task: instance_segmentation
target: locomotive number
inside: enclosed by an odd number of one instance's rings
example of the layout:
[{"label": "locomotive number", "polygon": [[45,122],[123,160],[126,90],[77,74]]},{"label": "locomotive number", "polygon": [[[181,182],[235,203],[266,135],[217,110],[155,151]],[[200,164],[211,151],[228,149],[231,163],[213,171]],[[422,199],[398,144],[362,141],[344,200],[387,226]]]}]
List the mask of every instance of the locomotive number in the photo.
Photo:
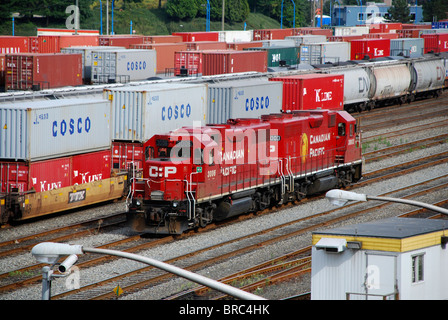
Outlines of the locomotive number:
[{"label": "locomotive number", "polygon": [[222,167],[221,172],[223,176],[228,176],[232,174],[236,174],[237,168],[236,170],[236,166],[232,166],[230,167],[223,168]]},{"label": "locomotive number", "polygon": [[209,170],[207,174],[207,177],[210,178],[215,177],[216,175],[216,170]]}]

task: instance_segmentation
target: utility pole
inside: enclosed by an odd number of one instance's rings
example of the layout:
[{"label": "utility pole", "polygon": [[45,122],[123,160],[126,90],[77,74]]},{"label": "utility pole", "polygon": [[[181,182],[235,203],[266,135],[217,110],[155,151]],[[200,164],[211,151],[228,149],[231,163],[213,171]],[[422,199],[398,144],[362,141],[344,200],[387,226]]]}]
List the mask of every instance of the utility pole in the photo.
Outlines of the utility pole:
[{"label": "utility pole", "polygon": [[222,0],[222,31],[224,31],[224,25],[225,9],[225,0]]}]

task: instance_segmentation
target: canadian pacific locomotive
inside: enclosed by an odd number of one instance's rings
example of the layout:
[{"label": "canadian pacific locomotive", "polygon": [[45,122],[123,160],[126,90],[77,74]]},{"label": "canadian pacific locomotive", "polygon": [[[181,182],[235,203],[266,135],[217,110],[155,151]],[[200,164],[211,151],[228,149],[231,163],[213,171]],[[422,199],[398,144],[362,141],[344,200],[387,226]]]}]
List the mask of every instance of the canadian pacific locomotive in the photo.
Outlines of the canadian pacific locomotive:
[{"label": "canadian pacific locomotive", "polygon": [[213,221],[219,221],[239,214],[261,210],[279,204],[301,199],[308,195],[322,192],[331,188],[345,186],[360,179],[362,174],[361,138],[355,119],[346,111],[312,110],[261,116],[261,119],[229,119],[228,124],[186,127],[164,134],[157,134],[145,143],[146,155],[142,178],[131,177],[130,181],[132,185],[128,205],[128,219],[135,230],[163,234],[180,234],[187,230],[205,226]]}]

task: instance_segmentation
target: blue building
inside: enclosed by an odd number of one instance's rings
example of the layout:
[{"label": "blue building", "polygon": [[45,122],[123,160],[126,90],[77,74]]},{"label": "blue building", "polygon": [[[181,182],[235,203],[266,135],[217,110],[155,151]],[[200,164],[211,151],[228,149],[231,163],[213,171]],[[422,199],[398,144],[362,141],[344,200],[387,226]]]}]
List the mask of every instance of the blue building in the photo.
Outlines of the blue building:
[{"label": "blue building", "polygon": [[[331,20],[333,26],[351,26],[362,25],[372,23],[378,23],[390,20],[390,17],[388,11],[390,6],[383,3],[366,3],[366,5],[361,6],[345,5],[339,6],[338,2],[332,0]],[[423,20],[423,11],[422,6],[410,6],[411,23],[421,23]]]}]

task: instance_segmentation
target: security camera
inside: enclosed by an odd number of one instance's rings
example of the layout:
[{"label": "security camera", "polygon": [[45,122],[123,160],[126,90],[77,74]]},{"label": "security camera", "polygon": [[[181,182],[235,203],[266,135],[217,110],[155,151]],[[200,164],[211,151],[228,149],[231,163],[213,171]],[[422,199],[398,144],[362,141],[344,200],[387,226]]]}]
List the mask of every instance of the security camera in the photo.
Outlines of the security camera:
[{"label": "security camera", "polygon": [[78,260],[78,256],[74,254],[71,254],[60,264],[58,268],[59,272],[64,273],[70,269],[77,261]]}]

